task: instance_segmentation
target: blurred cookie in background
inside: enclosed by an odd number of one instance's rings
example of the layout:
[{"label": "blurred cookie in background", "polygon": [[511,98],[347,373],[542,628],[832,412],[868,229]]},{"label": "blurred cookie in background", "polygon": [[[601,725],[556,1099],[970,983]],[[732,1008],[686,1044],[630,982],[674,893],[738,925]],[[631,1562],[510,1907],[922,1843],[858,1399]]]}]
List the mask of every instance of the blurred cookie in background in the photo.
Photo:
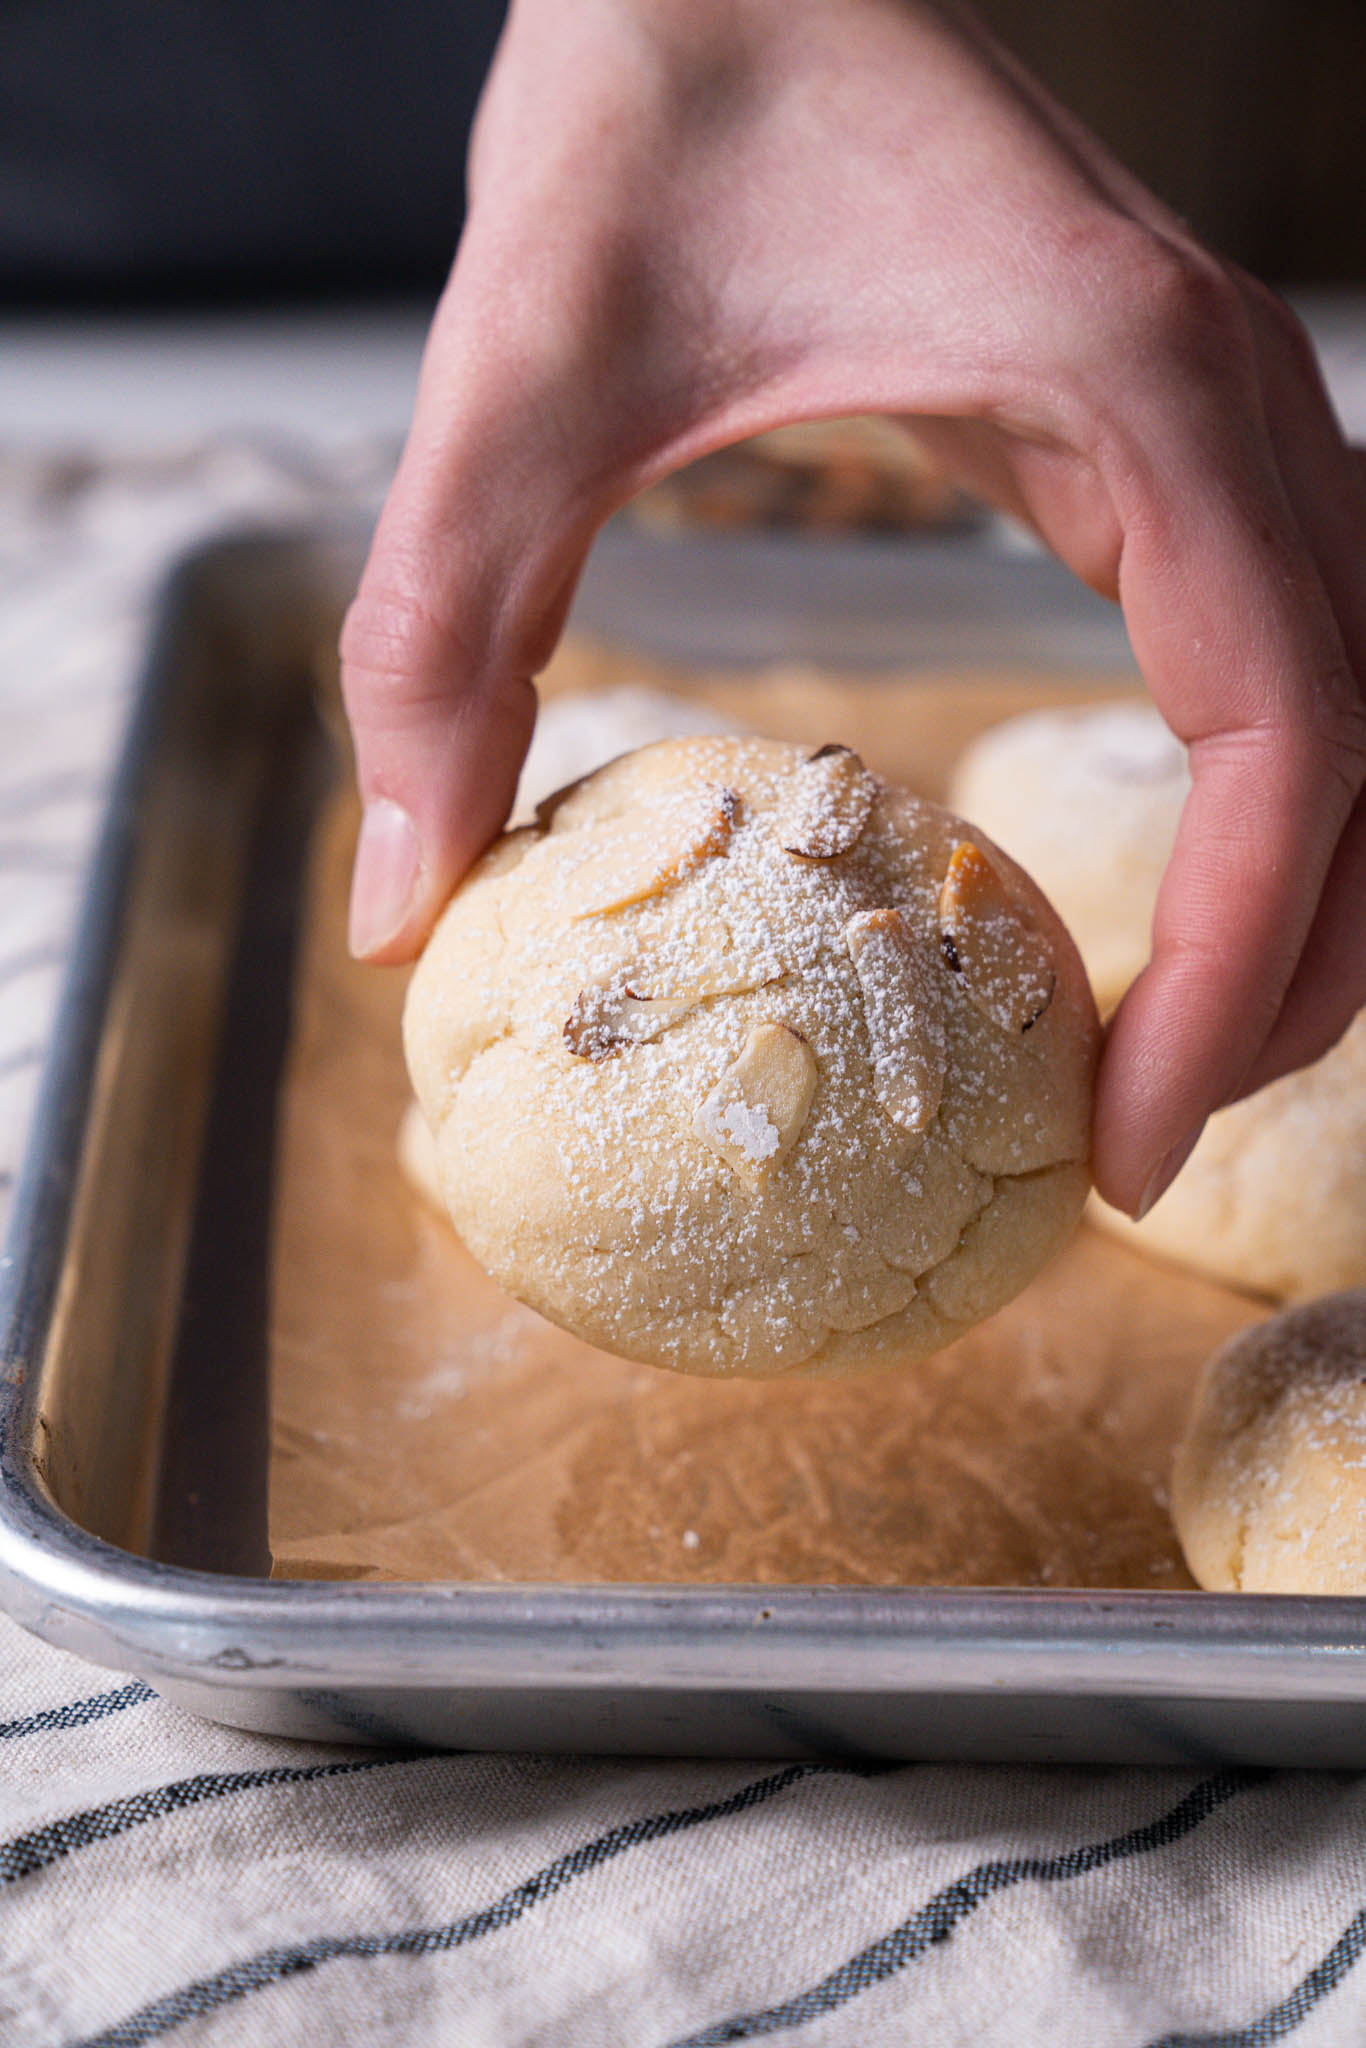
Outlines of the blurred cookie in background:
[{"label": "blurred cookie in background", "polygon": [[1209,1590],[1361,1596],[1366,1587],[1366,1293],[1357,1289],[1301,1306],[1240,1333],[1214,1355],[1203,1371],[1173,1469],[1173,1517],[1192,1575]]}]

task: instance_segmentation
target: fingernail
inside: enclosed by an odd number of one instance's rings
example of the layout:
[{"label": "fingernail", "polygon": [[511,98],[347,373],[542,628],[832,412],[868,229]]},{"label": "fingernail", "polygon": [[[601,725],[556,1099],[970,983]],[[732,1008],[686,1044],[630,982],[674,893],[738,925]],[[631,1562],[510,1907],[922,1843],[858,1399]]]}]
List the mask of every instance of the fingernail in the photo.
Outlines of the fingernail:
[{"label": "fingernail", "polygon": [[1134,1215],[1135,1222],[1141,1222],[1160,1198],[1168,1189],[1190,1157],[1203,1131],[1203,1121],[1188,1138],[1174,1147],[1166,1154],[1145,1185]]},{"label": "fingernail", "polygon": [[411,908],[420,871],[420,844],[411,818],[396,802],[380,797],[365,806],[358,839],[350,902],[348,942],[352,957],[365,960],[383,948],[405,924]]}]

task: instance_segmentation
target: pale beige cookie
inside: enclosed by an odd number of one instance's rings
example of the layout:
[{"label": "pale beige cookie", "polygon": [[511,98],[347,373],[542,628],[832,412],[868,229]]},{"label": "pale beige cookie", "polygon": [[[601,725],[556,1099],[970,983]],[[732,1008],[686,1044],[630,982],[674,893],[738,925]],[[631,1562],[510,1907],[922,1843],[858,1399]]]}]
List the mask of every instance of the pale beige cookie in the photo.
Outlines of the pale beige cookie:
[{"label": "pale beige cookie", "polygon": [[1172,1513],[1190,1570],[1200,1584],[1213,1590],[1360,1595],[1366,1592],[1366,1291],[1353,1290],[1302,1305],[1239,1334],[1210,1360],[1203,1372],[1173,1471]]},{"label": "pale beige cookie", "polygon": [[[1150,704],[1135,703],[1032,714],[994,728],[966,754],[953,784],[953,802],[1021,860],[1067,922],[1086,962],[1102,1015],[1111,1010],[1147,960],[1153,909],[1189,782],[1183,750]],[[1366,1016],[1363,1012],[1336,1047],[1313,1064],[1214,1116],[1175,1184],[1140,1225],[1092,1197],[1092,1218],[1130,1242],[1221,1280],[1278,1298],[1297,1298],[1366,1283]]]},{"label": "pale beige cookie", "polygon": [[1056,915],[1017,866],[956,817],[875,780],[852,754],[758,739],[700,737],[663,742],[608,765],[541,810],[541,826],[503,836],[454,897],[411,981],[404,1044],[452,1217],[471,1250],[508,1291],[594,1344],[635,1358],[699,1373],[851,1372],[934,1350],[1011,1297],[1070,1233],[1083,1202],[1097,1018],[1079,959]]}]

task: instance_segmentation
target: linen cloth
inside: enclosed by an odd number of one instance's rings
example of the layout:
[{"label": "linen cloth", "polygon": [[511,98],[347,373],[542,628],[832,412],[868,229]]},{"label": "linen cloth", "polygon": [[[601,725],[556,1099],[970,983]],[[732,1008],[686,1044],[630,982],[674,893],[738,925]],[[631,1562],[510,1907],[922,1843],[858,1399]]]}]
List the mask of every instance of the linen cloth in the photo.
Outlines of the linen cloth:
[{"label": "linen cloth", "polygon": [[[1297,1773],[611,1761],[337,1750],[222,1730],[161,1703],[145,1685],[46,1647],[0,1616],[0,2048],[126,2048],[157,2040],[235,2048],[313,2042],[381,2048],[680,2048],[765,2037],[809,2048],[1041,2043],[1066,2048],[1359,2043],[1366,2026],[1366,1775]],[[320,452],[241,440],[111,466],[0,454],[0,1201],[6,1204],[32,1102],[74,907],[156,580],[170,554],[242,514],[288,515],[378,494],[395,451],[377,443]]]}]

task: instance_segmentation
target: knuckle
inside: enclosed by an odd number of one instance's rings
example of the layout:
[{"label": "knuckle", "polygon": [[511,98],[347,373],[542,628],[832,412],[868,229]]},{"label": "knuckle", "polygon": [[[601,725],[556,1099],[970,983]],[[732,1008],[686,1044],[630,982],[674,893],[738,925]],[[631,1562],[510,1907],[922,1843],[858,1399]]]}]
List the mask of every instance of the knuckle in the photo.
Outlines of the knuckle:
[{"label": "knuckle", "polygon": [[1251,370],[1253,361],[1252,323],[1247,304],[1234,276],[1220,261],[1195,248],[1178,245],[1134,221],[1109,219],[1099,228],[1091,227],[1080,244],[1068,250],[1070,264],[1085,278],[1095,329],[1104,340],[1107,377],[1118,358],[1129,369],[1167,376],[1174,366],[1207,379],[1227,379],[1231,371]]},{"label": "knuckle", "polygon": [[1302,706],[1298,713],[1285,708],[1250,729],[1245,737],[1262,762],[1289,765],[1298,788],[1334,793],[1349,810],[1366,783],[1366,709],[1346,668],[1339,677],[1330,678],[1308,706]]},{"label": "knuckle", "polygon": [[401,707],[418,709],[449,697],[462,667],[457,639],[450,626],[413,594],[375,586],[364,586],[347,610],[339,639],[344,695],[351,715],[381,713]]},{"label": "knuckle", "polygon": [[1132,283],[1140,329],[1161,355],[1195,369],[1227,376],[1230,368],[1250,364],[1252,350],[1251,328],[1243,298],[1230,274],[1216,261],[1153,239],[1147,246]]}]

